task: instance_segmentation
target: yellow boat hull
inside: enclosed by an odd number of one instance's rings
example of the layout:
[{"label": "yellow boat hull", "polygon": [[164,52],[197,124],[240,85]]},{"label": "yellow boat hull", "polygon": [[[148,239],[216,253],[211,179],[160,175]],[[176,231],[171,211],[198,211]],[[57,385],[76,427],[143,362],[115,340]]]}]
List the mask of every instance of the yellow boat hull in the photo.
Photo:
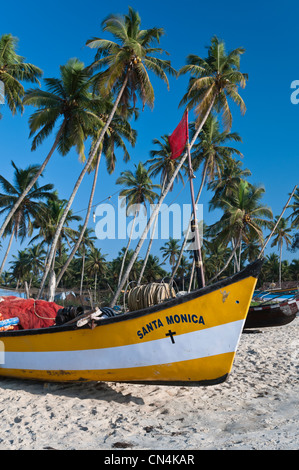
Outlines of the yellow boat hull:
[{"label": "yellow boat hull", "polygon": [[8,331],[0,333],[0,376],[49,381],[112,381],[170,383],[195,383],[210,384],[222,382],[230,372],[256,283],[261,263],[255,262],[242,272],[216,284],[150,308],[102,320],[92,329],[88,327],[64,326],[33,330]]}]

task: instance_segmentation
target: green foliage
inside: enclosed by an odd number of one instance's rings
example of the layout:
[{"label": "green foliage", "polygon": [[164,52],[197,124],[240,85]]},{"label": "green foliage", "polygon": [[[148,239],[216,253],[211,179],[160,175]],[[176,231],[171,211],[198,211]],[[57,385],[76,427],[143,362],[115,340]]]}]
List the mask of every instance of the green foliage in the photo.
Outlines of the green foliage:
[{"label": "green foliage", "polygon": [[[13,216],[6,230],[5,234],[14,232],[16,238],[20,237],[22,241],[28,236],[32,236],[34,220],[40,215],[46,213],[47,209],[45,202],[50,201],[53,197],[52,190],[54,186],[51,184],[40,186],[36,183],[29,192]],[[30,165],[24,169],[18,168],[13,161],[11,163],[14,169],[13,183],[9,182],[4,176],[0,175],[0,188],[4,191],[0,193],[0,214],[4,214],[11,211],[15,203],[33,177],[39,169],[39,165]]]},{"label": "green foliage", "polygon": [[188,73],[192,76],[190,77],[187,92],[181,101],[181,105],[187,104],[189,109],[195,108],[195,112],[198,117],[197,122],[198,124],[207,111],[212,100],[215,99],[215,110],[222,113],[222,119],[226,131],[230,130],[232,125],[232,117],[227,98],[229,98],[240,108],[243,115],[246,110],[246,106],[238,91],[239,86],[245,87],[248,75],[240,72],[240,57],[246,50],[242,48],[238,48],[226,54],[225,43],[214,36],[208,49],[208,55],[205,59],[193,54],[188,55],[187,60],[187,65],[183,66],[179,72],[179,75]]},{"label": "green foliage", "polygon": [[148,70],[166,82],[167,86],[169,85],[167,74],[176,75],[175,71],[171,66],[170,61],[158,58],[154,55],[166,53],[163,49],[156,47],[164,33],[163,28],[140,29],[141,23],[141,19],[138,13],[130,7],[127,15],[109,15],[102,23],[102,30],[111,34],[115,39],[115,41],[99,38],[93,38],[86,43],[89,47],[97,49],[95,60],[91,66],[93,70],[99,69],[104,70],[94,75],[93,79],[95,89],[100,90],[101,93],[108,94],[112,91],[117,92],[121,87],[127,76],[127,85],[122,97],[121,103],[124,110],[128,108],[130,102],[135,107],[138,96],[141,100],[144,108],[145,104],[153,108],[154,100],[154,90],[149,78]]},{"label": "green foliage", "polygon": [[21,82],[39,83],[38,79],[42,74],[42,70],[35,65],[24,62],[25,58],[16,53],[18,39],[10,34],[5,34],[0,37],[0,81],[4,82],[5,90],[5,100],[13,115],[18,111],[23,112],[24,108],[22,100],[25,92],[24,88]]},{"label": "green foliage", "polygon": [[158,184],[153,184],[149,176],[148,172],[142,163],[143,162],[139,162],[137,167],[135,164],[135,170],[134,174],[131,170],[127,170],[121,173],[121,175],[115,183],[126,187],[120,192],[120,196],[126,198],[128,210],[130,213],[130,207],[135,205],[134,209],[138,211],[140,210],[140,206],[146,204],[146,202],[153,204],[158,195],[153,189],[161,187]]},{"label": "green foliage", "polygon": [[180,252],[180,248],[178,240],[174,239],[170,237],[169,241],[164,244],[160,249],[162,253],[163,257],[163,262],[167,261],[168,259],[170,264],[173,268],[174,266],[177,258]]},{"label": "green foliage", "polygon": [[292,219],[292,227],[295,228],[299,229],[299,188],[297,188],[293,196],[293,202],[289,206],[292,210],[292,212],[289,217]]},{"label": "green foliage", "polygon": [[35,150],[52,132],[60,117],[63,119],[61,126],[61,131],[58,139],[57,148],[62,155],[66,155],[74,145],[81,158],[84,158],[84,143],[87,137],[93,132],[93,128],[101,125],[100,117],[94,112],[94,108],[97,104],[97,99],[92,97],[90,90],[90,84],[91,72],[86,68],[82,62],[77,59],[70,59],[66,64],[60,67],[60,78],[47,78],[44,80],[46,87],[46,91],[39,89],[31,89],[26,92],[23,103],[38,108],[29,118],[30,133],[30,137],[34,136],[32,144],[32,150]]},{"label": "green foliage", "polygon": [[[171,159],[171,151],[169,143],[168,137],[169,136],[165,135],[161,137],[161,140],[157,139],[153,139],[153,144],[159,147],[157,148],[159,149],[151,150],[150,153],[151,158],[146,161],[146,165],[149,165],[149,169],[148,169],[150,177],[155,177],[160,174],[160,181],[161,189],[167,185],[175,171],[178,163],[176,159]],[[176,181],[184,184],[184,180],[183,175],[180,170],[176,177]],[[185,172],[187,172],[187,168],[188,167],[184,166]],[[173,188],[173,184],[170,190],[171,192]]]},{"label": "green foliage", "polygon": [[272,212],[270,208],[261,204],[261,198],[265,191],[264,188],[251,185],[246,181],[241,180],[231,193],[230,195],[225,198],[224,197],[215,202],[214,206],[223,210],[223,215],[220,220],[211,226],[210,232],[213,236],[217,234],[217,238],[221,243],[225,242],[228,243],[232,238],[239,245],[241,241],[248,243],[253,238],[258,238],[260,245],[263,241],[263,235],[262,228],[266,227],[270,228],[270,220],[272,217]]}]

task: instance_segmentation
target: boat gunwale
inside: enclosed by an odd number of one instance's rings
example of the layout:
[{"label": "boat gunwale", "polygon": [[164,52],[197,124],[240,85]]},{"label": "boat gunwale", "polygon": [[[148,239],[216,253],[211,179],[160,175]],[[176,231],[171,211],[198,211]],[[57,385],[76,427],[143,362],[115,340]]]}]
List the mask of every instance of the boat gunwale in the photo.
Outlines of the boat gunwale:
[{"label": "boat gunwale", "polygon": [[287,305],[292,304],[299,301],[299,296],[297,296],[290,299],[284,300],[280,302],[271,303],[271,301],[263,303],[250,307],[250,310],[272,309],[278,309]]},{"label": "boat gunwale", "polygon": [[[247,278],[250,277],[258,278],[263,263],[263,259],[257,259],[242,270],[209,286],[206,286],[186,294],[182,296],[167,300],[153,306],[130,312],[99,320],[101,322],[96,324],[95,328],[105,325],[129,320],[147,315],[179,305],[195,299]],[[75,322],[74,324],[54,325],[49,327],[32,329],[12,330],[4,331],[0,332],[0,338],[24,336],[46,334],[50,334],[77,330],[90,329],[88,324],[83,326],[79,329]]]}]

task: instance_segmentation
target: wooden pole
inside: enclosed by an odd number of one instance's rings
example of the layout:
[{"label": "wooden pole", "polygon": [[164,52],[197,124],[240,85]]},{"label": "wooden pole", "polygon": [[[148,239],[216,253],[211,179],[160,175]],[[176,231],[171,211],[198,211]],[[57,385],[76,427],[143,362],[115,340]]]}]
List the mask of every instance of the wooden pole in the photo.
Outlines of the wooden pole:
[{"label": "wooden pole", "polygon": [[188,156],[189,178],[192,207],[193,215],[193,219],[191,223],[191,231],[194,232],[195,238],[195,249],[193,250],[194,254],[196,274],[197,274],[198,286],[200,288],[205,286],[205,282],[203,268],[200,244],[200,239],[199,235],[197,218],[196,213],[196,206],[195,202],[193,181],[194,175],[192,167],[190,148],[189,139],[187,145]]},{"label": "wooden pole", "polygon": [[[128,265],[125,273],[123,276],[121,283],[117,289],[113,298],[110,304],[110,307],[113,307],[116,303],[123,287],[137,258],[141,248],[143,244],[147,234],[156,216],[160,209],[162,203],[182,166],[186,160],[187,156],[187,150],[183,155],[178,164],[172,176],[168,182],[164,190],[161,194],[158,202],[155,206],[155,208],[150,217],[136,247],[133,255]],[[207,119],[214,105],[216,96],[215,94],[205,114],[192,139],[190,144],[190,148],[193,146]]]}]

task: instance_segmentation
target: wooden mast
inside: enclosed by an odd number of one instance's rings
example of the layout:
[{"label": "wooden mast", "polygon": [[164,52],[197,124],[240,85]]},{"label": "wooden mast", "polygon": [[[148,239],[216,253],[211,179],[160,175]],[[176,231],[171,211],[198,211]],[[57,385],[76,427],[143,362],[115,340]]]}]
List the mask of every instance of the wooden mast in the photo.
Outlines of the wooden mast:
[{"label": "wooden mast", "polygon": [[[195,263],[195,267],[197,278],[198,284],[198,288],[205,287],[205,280],[204,275],[202,258],[200,241],[197,218],[194,192],[193,179],[195,178],[192,167],[189,138],[188,121],[187,122],[187,130],[188,134],[187,141],[188,163],[189,173],[189,178],[191,198],[192,207],[193,219],[191,223],[191,230],[194,234],[194,242],[195,246],[193,251],[194,255]],[[187,111],[187,121],[188,119],[188,108]]]}]

